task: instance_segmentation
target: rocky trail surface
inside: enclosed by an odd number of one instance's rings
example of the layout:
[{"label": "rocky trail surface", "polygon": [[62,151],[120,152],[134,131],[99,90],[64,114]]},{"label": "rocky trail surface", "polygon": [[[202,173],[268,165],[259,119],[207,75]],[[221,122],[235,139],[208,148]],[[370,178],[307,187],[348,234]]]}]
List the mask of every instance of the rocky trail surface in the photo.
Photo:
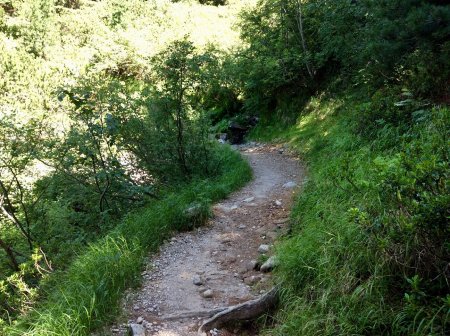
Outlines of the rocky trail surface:
[{"label": "rocky trail surface", "polygon": [[[274,252],[274,240],[287,230],[290,207],[292,203],[293,195],[301,183],[303,172],[299,162],[282,147],[251,143],[237,147],[250,163],[254,173],[254,178],[248,185],[213,207],[213,216],[207,225],[191,232],[179,233],[162,246],[158,254],[149,256],[146,269],[142,274],[143,279],[141,287],[126,294],[123,304],[123,313],[115,325],[109,329],[111,335],[127,335],[127,329],[132,325],[135,335],[182,336],[196,336],[199,325],[217,309],[234,305],[253,299],[268,291],[272,287],[270,262],[260,267]],[[213,329],[210,335],[256,335],[253,331],[223,330]]]}]

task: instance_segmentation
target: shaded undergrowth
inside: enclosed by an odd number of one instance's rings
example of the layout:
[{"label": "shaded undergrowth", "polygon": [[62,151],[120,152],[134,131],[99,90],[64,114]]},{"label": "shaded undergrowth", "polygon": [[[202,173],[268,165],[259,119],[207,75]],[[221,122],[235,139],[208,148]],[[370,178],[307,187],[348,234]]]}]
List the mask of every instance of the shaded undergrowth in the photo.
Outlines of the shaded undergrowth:
[{"label": "shaded undergrowth", "polygon": [[118,311],[118,304],[124,290],[137,282],[137,278],[143,265],[144,258],[149,251],[153,251],[176,230],[189,230],[204,223],[210,214],[210,205],[242,186],[251,178],[251,169],[239,154],[227,148],[223,148],[219,150],[221,164],[219,177],[193,181],[186,185],[181,185],[162,199],[129,214],[110,234],[89,246],[87,251],[78,256],[65,272],[53,277],[46,287],[47,296],[36,309],[12,328],[7,331],[8,335],[86,335],[92,330],[111,320]]}]

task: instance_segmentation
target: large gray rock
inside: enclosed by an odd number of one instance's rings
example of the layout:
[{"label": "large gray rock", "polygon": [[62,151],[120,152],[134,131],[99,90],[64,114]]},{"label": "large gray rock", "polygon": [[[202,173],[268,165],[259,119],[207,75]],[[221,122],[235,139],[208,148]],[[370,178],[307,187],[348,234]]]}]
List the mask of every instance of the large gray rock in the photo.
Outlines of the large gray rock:
[{"label": "large gray rock", "polygon": [[145,336],[145,329],[143,325],[139,324],[131,323],[128,327],[128,334],[131,336]]},{"label": "large gray rock", "polygon": [[263,263],[264,264],[260,267],[260,271],[263,272],[270,272],[277,264],[277,260],[275,256],[271,256],[267,261]]}]

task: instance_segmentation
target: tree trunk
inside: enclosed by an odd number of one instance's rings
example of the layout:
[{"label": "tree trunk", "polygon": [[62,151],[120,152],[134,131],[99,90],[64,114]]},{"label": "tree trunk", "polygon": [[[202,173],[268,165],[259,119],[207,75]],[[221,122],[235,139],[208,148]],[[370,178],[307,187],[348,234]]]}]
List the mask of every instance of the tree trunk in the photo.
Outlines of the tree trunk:
[{"label": "tree trunk", "polygon": [[19,265],[13,251],[12,251],[11,247],[7,244],[0,238],[0,246],[6,253],[11,263],[11,265],[14,271],[19,271]]},{"label": "tree trunk", "polygon": [[15,214],[13,205],[9,197],[9,191],[0,179],[0,209],[7,218],[17,227],[27,240],[31,252],[32,249],[32,243],[33,241],[30,233],[29,232]]},{"label": "tree trunk", "polygon": [[177,100],[176,122],[177,132],[177,146],[178,158],[181,170],[186,176],[189,175],[189,170],[186,161],[186,152],[184,146],[184,140],[183,117],[183,103],[184,91],[185,89],[183,84],[184,78],[184,72],[182,67],[180,70],[179,86],[179,90]]},{"label": "tree trunk", "polygon": [[[304,34],[303,26],[302,9],[301,0],[297,0],[297,24],[299,32],[303,51],[306,57],[308,55],[308,51],[307,49],[306,42]],[[308,59],[305,59],[305,64],[309,75],[311,79],[313,79],[314,73],[314,72],[311,67]]]}]

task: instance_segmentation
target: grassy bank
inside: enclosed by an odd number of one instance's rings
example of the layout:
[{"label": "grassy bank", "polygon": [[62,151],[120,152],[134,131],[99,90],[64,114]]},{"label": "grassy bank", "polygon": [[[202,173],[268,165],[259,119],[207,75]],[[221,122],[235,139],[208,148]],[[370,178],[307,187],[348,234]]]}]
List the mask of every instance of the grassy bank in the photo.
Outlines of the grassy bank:
[{"label": "grassy bank", "polygon": [[135,283],[142,267],[142,262],[149,251],[153,251],[176,230],[188,230],[197,225],[203,224],[210,214],[210,205],[242,186],[251,178],[251,170],[247,163],[235,152],[228,148],[221,148],[220,152],[221,172],[219,176],[213,179],[194,181],[175,190],[160,200],[138,211],[132,212],[117,228],[104,238],[90,246],[86,252],[77,257],[67,271],[52,279],[53,286],[47,285],[47,298],[30,314],[19,322],[15,328],[6,331],[6,335],[86,335],[92,330],[113,319],[118,310],[118,304],[124,290]]},{"label": "grassy bank", "polygon": [[[279,244],[278,251],[281,263],[276,275],[283,288],[282,307],[276,317],[276,327],[265,332],[270,335],[442,335],[449,331],[449,317],[450,299],[445,264],[448,259],[448,215],[449,193],[448,184],[449,170],[448,159],[449,109],[445,107],[418,109],[401,106],[395,107],[394,100],[380,106],[377,96],[368,97],[360,93],[346,93],[337,95],[325,94],[311,98],[305,109],[299,112],[298,121],[288,129],[272,123],[254,130],[253,138],[288,142],[309,165],[308,182],[297,200],[292,215],[292,233]],[[379,115],[395,113],[405,116],[389,121]],[[370,111],[376,120],[368,120],[366,111]]]}]

